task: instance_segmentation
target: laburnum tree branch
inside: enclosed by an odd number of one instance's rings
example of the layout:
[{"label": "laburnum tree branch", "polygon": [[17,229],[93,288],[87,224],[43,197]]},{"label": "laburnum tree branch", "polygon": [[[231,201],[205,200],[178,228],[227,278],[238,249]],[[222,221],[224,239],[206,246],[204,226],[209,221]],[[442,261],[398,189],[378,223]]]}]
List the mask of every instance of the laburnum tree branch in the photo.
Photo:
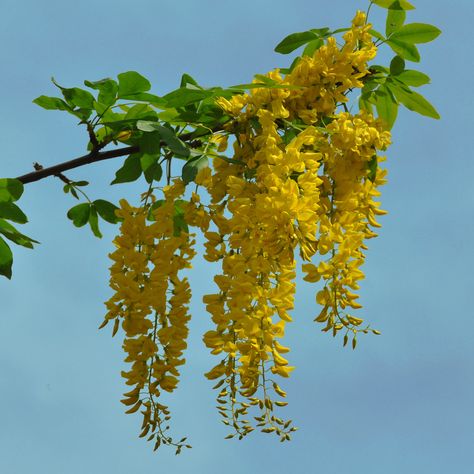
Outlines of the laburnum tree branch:
[{"label": "laburnum tree branch", "polygon": [[[103,151],[99,151],[101,144],[97,144],[97,148],[86,155],[45,168],[41,167],[35,167],[35,171],[23,175],[16,178],[24,184],[35,182],[50,176],[55,176],[60,177],[61,173],[78,167],[109,159],[129,155],[134,153],[138,153],[140,149],[138,145],[130,146],[113,150]],[[191,148],[195,148],[201,145],[201,141],[196,136],[194,132],[190,132],[178,136],[183,141]],[[208,131],[214,133],[222,129],[222,125]],[[165,141],[160,144],[165,147]]]},{"label": "laburnum tree branch", "polygon": [[16,178],[24,184],[35,182],[50,176],[57,176],[64,172],[81,166],[117,157],[130,155],[139,151],[139,146],[129,146],[122,148],[101,152],[93,151],[86,155],[61,163],[45,168],[39,169]]}]

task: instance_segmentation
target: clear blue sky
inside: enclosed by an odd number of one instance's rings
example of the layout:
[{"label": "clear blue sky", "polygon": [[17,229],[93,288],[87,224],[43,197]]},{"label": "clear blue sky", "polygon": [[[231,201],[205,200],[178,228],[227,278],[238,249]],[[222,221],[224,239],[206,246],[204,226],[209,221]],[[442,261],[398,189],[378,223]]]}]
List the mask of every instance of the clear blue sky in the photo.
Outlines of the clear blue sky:
[{"label": "clear blue sky", "polygon": [[[214,363],[200,336],[210,325],[199,295],[213,290],[206,264],[197,260],[192,278],[195,287],[190,342],[182,383],[171,403],[175,433],[188,435],[194,447],[177,458],[169,449],[153,453],[149,444],[137,438],[138,418],[123,414],[120,340],[97,330],[104,313],[103,301],[108,298],[108,255],[116,228],[104,227],[104,238],[98,241],[87,230],[74,228],[64,215],[74,202],[61,191],[61,184],[55,177],[28,186],[21,203],[31,222],[23,230],[42,243],[33,251],[15,247],[14,279],[0,281],[0,472],[7,474],[54,474],[171,472],[176,474],[196,472],[236,474],[244,472],[283,473],[472,474],[474,374],[474,341],[472,324],[474,203],[472,144],[472,79],[474,75],[471,32],[474,18],[473,0],[413,0],[418,9],[408,19],[435,24],[444,32],[434,44],[422,45],[423,68],[434,82],[423,91],[438,108],[443,120],[436,121],[403,111],[400,115],[388,155],[389,182],[383,190],[383,208],[388,210],[378,239],[370,241],[362,292],[364,315],[384,335],[361,337],[357,351],[345,349],[311,322],[316,312],[313,288],[305,283],[299,286],[293,325],[287,330],[292,362],[298,367],[287,384],[290,405],[285,411],[300,428],[291,443],[283,445],[275,438],[258,433],[241,442],[222,440],[227,433],[214,409],[214,393],[202,374]],[[250,81],[252,76],[286,64],[287,58],[273,53],[273,47],[288,33],[318,27],[347,26],[357,8],[366,9],[365,0],[316,1],[244,0],[237,2],[210,0],[63,1],[3,0],[0,21],[0,50],[4,72],[0,76],[0,133],[2,141],[1,176],[16,176],[31,170],[34,160],[46,166],[84,154],[86,139],[84,131],[66,114],[44,111],[30,102],[37,96],[55,94],[49,80],[53,74],[60,83],[71,86],[137,69],[152,81],[155,93],[162,94],[177,87],[181,73],[188,72],[205,85],[228,85]],[[71,179],[90,179],[92,196],[116,201],[124,193],[132,200],[143,188],[137,184],[109,188],[117,163],[106,162],[67,173]],[[373,21],[383,23],[382,10],[373,8]]]}]

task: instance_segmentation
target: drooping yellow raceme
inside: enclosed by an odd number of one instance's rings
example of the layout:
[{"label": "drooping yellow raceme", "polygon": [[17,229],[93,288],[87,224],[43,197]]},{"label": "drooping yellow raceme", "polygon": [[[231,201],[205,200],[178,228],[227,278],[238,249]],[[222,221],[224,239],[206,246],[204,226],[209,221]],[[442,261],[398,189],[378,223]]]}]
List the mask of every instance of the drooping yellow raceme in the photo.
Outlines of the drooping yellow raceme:
[{"label": "drooping yellow raceme", "polygon": [[[378,168],[377,150],[383,150],[390,144],[390,136],[370,114],[364,112],[354,115],[336,110],[339,105],[347,103],[347,90],[363,86],[362,79],[368,72],[367,62],[375,57],[376,51],[362,13],[357,14],[351,30],[344,35],[345,44],[340,48],[333,37],[312,56],[303,56],[291,72],[284,77],[276,70],[266,76],[284,87],[274,89],[256,88],[248,94],[217,100],[222,108],[233,117],[232,130],[235,135],[233,159],[242,163],[240,170],[234,163],[219,162],[207,187],[215,205],[225,202],[226,215],[224,229],[217,224],[217,232],[207,232],[207,257],[222,262],[223,274],[216,277],[219,293],[205,296],[204,300],[217,328],[205,334],[204,341],[214,354],[225,356],[207,375],[211,379],[221,378],[218,408],[241,436],[252,430],[249,423],[238,424],[238,415],[247,413],[247,405],[258,404],[263,412],[256,420],[263,429],[276,432],[284,440],[288,434],[270,413],[273,403],[269,396],[267,371],[287,378],[291,368],[281,354],[288,351],[276,341],[284,334],[284,324],[290,320],[289,311],[293,308],[295,252],[297,248],[303,260],[309,261],[317,255],[324,258],[319,264],[307,263],[303,265],[307,281],[323,280],[325,285],[316,298],[323,310],[316,319],[335,333],[344,328],[355,336],[363,320],[347,312],[362,307],[357,302],[358,281],[364,277],[360,267],[364,260],[364,240],[376,235],[369,226],[377,226],[374,215],[383,213],[373,199],[378,193],[376,187],[384,183],[384,172]],[[238,404],[238,395],[248,399]]]},{"label": "drooping yellow raceme", "polygon": [[183,183],[179,180],[173,185],[164,188],[164,203],[153,211],[153,223],[146,222],[149,206],[134,208],[122,199],[117,215],[123,219],[119,235],[114,242],[117,248],[110,256],[114,263],[111,268],[110,286],[115,292],[106,304],[108,311],[104,322],[115,319],[114,335],[121,321],[125,336],[123,347],[126,354],[125,362],[131,364],[131,370],[121,373],[127,384],[135,388],[126,393],[123,403],[131,408],[126,413],[132,413],[142,408],[143,421],[141,437],[147,436],[158,447],[161,443],[174,445],[178,449],[182,443],[176,443],[168,436],[164,425],[170,418],[168,407],[157,401],[163,391],[172,393],[178,382],[179,368],[185,361],[183,354],[187,344],[189,314],[188,309],[191,293],[187,278],[178,276],[180,271],[191,266],[190,262],[194,255],[192,236],[184,231],[177,232],[174,223],[176,201],[184,191]]},{"label": "drooping yellow raceme", "polygon": [[[301,257],[306,281],[323,283],[316,293],[316,301],[322,308],[316,320],[334,335],[345,330],[344,345],[352,333],[354,348],[358,332],[370,330],[354,312],[361,307],[357,300],[366,240],[375,236],[376,216],[384,213],[375,199],[379,194],[378,187],[385,182],[385,172],[377,165],[385,159],[377,154],[390,145],[390,135],[372,115],[364,111],[352,115],[346,107],[348,91],[361,87],[376,52],[364,14],[358,12],[341,46],[332,37],[311,56],[303,56],[285,77],[277,70],[266,74],[279,88],[258,87],[230,99],[220,98],[216,101],[231,118],[225,128],[212,135],[204,150],[217,150],[212,167],[201,169],[194,180],[198,186],[187,201],[182,199],[185,189],[181,179],[163,189],[165,199],[152,205],[154,222],[146,222],[150,205],[135,208],[122,201],[119,214],[123,219],[120,235],[115,240],[117,249],[112,255],[111,286],[115,293],[107,303],[106,321],[115,319],[114,334],[121,320],[125,334],[124,347],[131,370],[122,374],[132,388],[123,401],[133,412],[141,408],[144,419],[141,436],[149,436],[155,443],[176,444],[163,431],[162,423],[169,418],[169,408],[157,401],[163,391],[172,392],[176,386],[186,344],[190,288],[186,279],[178,273],[189,266],[194,253],[192,236],[179,222],[201,229],[206,240],[204,259],[221,264],[221,270],[214,278],[217,291],[202,298],[215,326],[203,336],[205,344],[220,361],[205,374],[207,378],[216,381],[218,412],[240,439],[258,427],[264,432],[275,432],[283,442],[289,439],[294,427],[274,414],[274,407],[287,405],[279,397],[287,396],[277,380],[289,376],[293,368],[282,340],[294,306],[296,259]],[[221,159],[229,143],[233,143],[232,159]],[[201,199],[198,189],[206,190],[210,202]],[[247,415],[256,408],[252,422]]]}]

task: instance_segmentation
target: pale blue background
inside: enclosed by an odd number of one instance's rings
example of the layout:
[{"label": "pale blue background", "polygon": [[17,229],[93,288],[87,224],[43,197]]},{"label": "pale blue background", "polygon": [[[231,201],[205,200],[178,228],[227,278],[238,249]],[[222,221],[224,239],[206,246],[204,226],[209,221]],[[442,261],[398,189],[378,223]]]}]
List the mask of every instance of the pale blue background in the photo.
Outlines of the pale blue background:
[{"label": "pale blue background", "polygon": [[[54,474],[171,472],[242,473],[431,473],[472,474],[474,371],[472,300],[473,293],[474,169],[472,156],[473,0],[414,0],[418,8],[408,20],[437,24],[444,32],[436,44],[422,45],[423,68],[434,81],[423,92],[435,103],[444,119],[436,121],[403,111],[394,130],[394,143],[388,153],[389,184],[383,189],[383,207],[388,210],[379,238],[370,242],[362,293],[363,315],[384,335],[362,337],[356,351],[345,349],[311,322],[316,313],[313,288],[308,284],[299,285],[293,325],[287,330],[292,362],[298,368],[286,384],[290,404],[285,413],[301,427],[290,444],[280,444],[276,438],[258,433],[242,442],[222,440],[227,433],[213,407],[215,394],[202,375],[214,362],[201,342],[201,335],[210,325],[199,295],[213,290],[207,265],[197,260],[192,278],[195,291],[191,339],[181,386],[173,400],[175,434],[188,434],[194,448],[177,458],[170,449],[153,453],[149,444],[137,438],[138,417],[123,414],[120,339],[111,339],[109,331],[96,331],[104,312],[103,302],[108,296],[108,257],[115,228],[103,226],[104,240],[96,240],[88,230],[74,228],[64,215],[75,202],[61,192],[61,184],[55,177],[28,186],[20,203],[32,220],[23,230],[43,243],[33,251],[15,247],[14,279],[0,281],[0,472],[7,474],[47,473]],[[47,166],[84,154],[86,135],[65,113],[44,111],[30,102],[39,95],[56,93],[48,80],[51,75],[68,87],[135,69],[151,79],[157,95],[176,88],[182,71],[192,74],[204,85],[228,85],[251,81],[252,74],[285,65],[288,59],[271,51],[285,34],[321,26],[340,27],[349,23],[356,8],[366,9],[366,1],[278,0],[202,1],[104,1],[2,0],[0,20],[0,98],[1,176],[16,176],[31,170],[33,160]],[[133,199],[143,188],[142,184],[108,188],[118,162],[106,162],[67,173],[72,179],[91,179],[91,195],[116,201],[123,193]],[[382,30],[382,11],[374,7],[372,17]]]}]

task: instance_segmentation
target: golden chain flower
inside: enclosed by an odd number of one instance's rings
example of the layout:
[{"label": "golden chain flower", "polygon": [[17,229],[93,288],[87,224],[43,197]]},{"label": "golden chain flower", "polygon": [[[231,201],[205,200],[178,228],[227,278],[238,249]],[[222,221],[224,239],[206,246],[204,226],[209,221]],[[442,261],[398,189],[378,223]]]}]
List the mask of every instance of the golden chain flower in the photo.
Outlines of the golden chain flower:
[{"label": "golden chain flower", "polygon": [[[364,111],[351,115],[346,105],[348,91],[363,86],[363,79],[368,73],[368,62],[375,57],[376,49],[363,13],[358,12],[340,47],[332,37],[311,56],[303,56],[289,73],[283,76],[278,70],[268,73],[267,78],[277,84],[276,88],[254,87],[249,93],[215,100],[232,119],[223,130],[213,134],[204,151],[217,150],[213,165],[200,170],[194,180],[198,186],[187,201],[182,198],[186,188],[180,179],[162,189],[165,199],[136,208],[123,201],[118,215],[123,218],[120,235],[116,238],[110,284],[115,293],[106,304],[108,312],[104,323],[115,320],[114,335],[121,321],[125,336],[124,347],[131,370],[122,374],[132,388],[123,401],[131,414],[142,407],[143,422],[141,435],[155,441],[155,449],[161,443],[174,445],[180,452],[185,440],[175,443],[165,432],[164,424],[170,417],[168,407],[157,401],[163,391],[172,392],[176,387],[186,345],[189,301],[191,293],[187,279],[179,276],[179,271],[190,267],[194,241],[186,226],[198,227],[206,238],[204,259],[221,263],[221,273],[214,277],[218,290],[202,298],[215,326],[203,336],[205,344],[220,360],[205,376],[216,381],[218,410],[226,424],[235,430],[228,437],[243,437],[258,427],[264,432],[274,432],[284,442],[296,428],[274,414],[275,407],[285,406],[286,402],[273,398],[287,396],[276,377],[288,377],[293,369],[286,357],[289,349],[280,343],[294,306],[296,251],[304,262],[305,281],[325,283],[315,298],[323,309],[315,319],[334,335],[345,329],[344,346],[351,332],[355,348],[357,332],[370,330],[352,312],[362,306],[357,301],[366,240],[376,235],[372,228],[379,226],[374,216],[384,213],[374,199],[379,193],[377,188],[385,182],[385,172],[377,166],[384,158],[376,154],[390,145],[390,135],[372,115]],[[199,187],[206,190],[210,198],[208,205],[200,201]],[[217,154],[226,150],[230,141],[233,147],[232,159]],[[256,408],[252,422],[247,414]],[[153,222],[146,221],[151,212]]]}]

